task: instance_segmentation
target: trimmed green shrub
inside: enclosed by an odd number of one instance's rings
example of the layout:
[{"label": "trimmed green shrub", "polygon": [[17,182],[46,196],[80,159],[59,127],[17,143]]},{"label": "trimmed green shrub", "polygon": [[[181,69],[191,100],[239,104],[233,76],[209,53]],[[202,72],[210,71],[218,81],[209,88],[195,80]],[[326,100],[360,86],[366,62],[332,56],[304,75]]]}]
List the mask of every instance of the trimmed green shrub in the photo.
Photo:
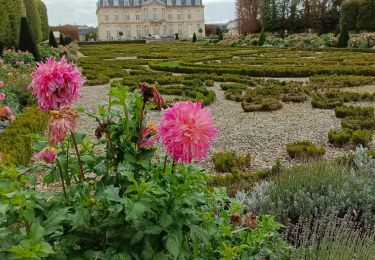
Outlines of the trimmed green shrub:
[{"label": "trimmed green shrub", "polygon": [[353,130],[374,130],[375,128],[375,118],[358,118],[346,117],[348,118],[344,118],[341,122],[342,128],[347,128]]},{"label": "trimmed green shrub", "polygon": [[248,153],[241,155],[237,155],[236,151],[230,150],[229,151],[225,151],[216,153],[213,154],[212,159],[215,166],[215,169],[219,172],[225,173],[229,172],[232,173],[240,171],[246,171],[250,169],[251,165],[251,155]]},{"label": "trimmed green shrub", "polygon": [[345,106],[340,106],[335,108],[335,113],[336,117],[340,118],[353,117],[362,117],[360,118],[369,117],[374,117],[374,107],[367,107],[353,106],[349,106],[343,105]]},{"label": "trimmed green shrub", "polygon": [[341,26],[341,30],[340,35],[338,40],[338,44],[337,47],[342,48],[346,48],[348,46],[348,42],[350,38],[349,32],[348,31],[348,27],[346,23],[345,23]]},{"label": "trimmed green shrub", "polygon": [[60,32],[59,43],[59,44],[65,46],[66,45],[65,42],[65,38],[63,34],[61,33]]},{"label": "trimmed green shrub", "polygon": [[29,134],[40,133],[45,130],[48,120],[47,114],[41,112],[36,108],[25,108],[23,112],[4,132],[0,134],[0,153],[5,157],[4,164],[28,165],[29,161],[32,154],[32,144]]},{"label": "trimmed green shrub", "polygon": [[55,36],[54,35],[52,31],[50,31],[49,36],[49,46],[52,47],[56,48],[58,47]]},{"label": "trimmed green shrub", "polygon": [[213,87],[214,85],[214,81],[212,80],[207,80],[203,83],[208,87]]},{"label": "trimmed green shrub", "polygon": [[225,97],[228,101],[229,100],[237,102],[242,102],[243,100],[243,95],[241,90],[230,90],[225,92]]},{"label": "trimmed green shrub", "polygon": [[288,144],[286,148],[288,155],[293,159],[297,159],[305,161],[312,159],[317,159],[321,157],[326,153],[326,149],[325,148],[321,146],[321,147],[317,146],[310,141],[304,140],[306,141],[298,141]]},{"label": "trimmed green shrub", "polygon": [[195,43],[197,41],[197,37],[195,31],[192,38],[192,42]]},{"label": "trimmed green shrub", "polygon": [[282,97],[282,101],[285,102],[301,103],[307,101],[308,99],[308,95],[302,93],[300,94],[283,94]]},{"label": "trimmed green shrub", "polygon": [[221,83],[220,88],[225,91],[230,90],[246,90],[247,88],[246,84],[236,83]]},{"label": "trimmed green shrub", "polygon": [[373,131],[363,130],[355,130],[352,135],[352,139],[353,143],[357,146],[361,145],[365,147],[369,146],[368,145],[372,140],[373,135]]},{"label": "trimmed green shrub", "polygon": [[341,147],[346,144],[347,144],[351,141],[352,137],[352,131],[348,129],[343,129],[345,130],[330,130],[328,134],[328,137],[329,143],[333,144],[335,146]]},{"label": "trimmed green shrub", "polygon": [[41,61],[41,58],[36,44],[32,36],[31,35],[27,20],[24,16],[21,19],[21,26],[20,35],[19,48],[20,50],[25,52],[27,51],[33,54],[34,57],[36,61]]}]

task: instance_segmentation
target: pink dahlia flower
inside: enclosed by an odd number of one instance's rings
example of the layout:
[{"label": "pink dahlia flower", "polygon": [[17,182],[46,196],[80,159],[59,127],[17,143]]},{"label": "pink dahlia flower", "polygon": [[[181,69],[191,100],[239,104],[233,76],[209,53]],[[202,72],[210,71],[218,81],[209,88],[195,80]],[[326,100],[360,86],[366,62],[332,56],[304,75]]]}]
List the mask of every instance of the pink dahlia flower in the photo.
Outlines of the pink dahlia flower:
[{"label": "pink dahlia flower", "polygon": [[[0,88],[4,87],[5,85],[3,81],[0,81]],[[0,62],[0,64],[1,64],[1,63]]]},{"label": "pink dahlia flower", "polygon": [[39,108],[44,111],[47,110],[57,110],[66,105],[69,105],[78,99],[79,95],[79,90],[84,84],[84,80],[81,74],[77,69],[75,65],[67,63],[67,62],[64,56],[60,62],[56,62],[54,58],[50,58],[44,63],[37,63],[37,68],[32,77],[32,81],[29,87],[32,91],[38,102]]},{"label": "pink dahlia flower", "polygon": [[149,125],[142,130],[142,139],[140,143],[140,148],[152,148],[158,140],[157,133],[157,125],[154,123],[150,123]]},{"label": "pink dahlia flower", "polygon": [[218,132],[213,123],[213,120],[210,112],[202,107],[202,103],[194,103],[190,101],[175,103],[172,107],[163,111],[163,117],[158,126],[158,135],[161,141],[164,145],[168,153],[173,157],[175,162],[191,163],[193,159],[203,159],[207,157],[210,147],[218,133]]},{"label": "pink dahlia flower", "polygon": [[0,93],[0,101],[1,101],[5,100],[6,96],[6,94],[4,93]]},{"label": "pink dahlia flower", "polygon": [[50,164],[54,162],[57,156],[57,151],[55,148],[51,147],[46,147],[48,148],[45,148],[41,151],[33,155],[35,156],[32,157],[37,158],[43,160],[45,163]]},{"label": "pink dahlia flower", "polygon": [[62,110],[58,111],[51,111],[50,114],[51,116],[49,124],[49,140],[51,145],[57,145],[57,143],[64,141],[68,130],[72,132],[76,131],[75,130],[77,118],[78,117],[77,112],[73,109],[69,107],[64,107]]},{"label": "pink dahlia flower", "polygon": [[6,106],[4,109],[6,115],[12,115],[13,113],[13,112],[10,107]]}]

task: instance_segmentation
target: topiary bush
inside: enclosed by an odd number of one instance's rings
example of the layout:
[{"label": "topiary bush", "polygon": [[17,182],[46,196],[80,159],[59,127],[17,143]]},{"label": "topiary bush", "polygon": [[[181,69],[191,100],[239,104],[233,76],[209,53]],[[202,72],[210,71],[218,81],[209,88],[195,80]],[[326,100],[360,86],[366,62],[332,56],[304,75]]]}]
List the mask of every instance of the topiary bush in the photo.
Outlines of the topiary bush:
[{"label": "topiary bush", "polygon": [[373,136],[373,131],[363,130],[357,130],[353,132],[352,136],[352,140],[354,144],[354,145],[358,146],[361,145],[365,147],[367,147],[372,140]]},{"label": "topiary bush", "polygon": [[306,161],[313,159],[317,159],[322,157],[326,152],[326,148],[317,146],[310,141],[305,140],[303,141],[298,141],[288,144],[286,148],[288,154],[292,159],[296,159]]},{"label": "topiary bush", "polygon": [[29,161],[32,154],[32,142],[30,134],[42,133],[46,129],[48,118],[47,114],[41,112],[36,108],[25,108],[22,113],[4,132],[0,134],[0,154],[2,154],[4,164],[28,165]]},{"label": "topiary bush", "polygon": [[328,137],[329,143],[333,144],[335,146],[341,147],[350,142],[352,138],[352,131],[348,129],[343,129],[345,130],[330,130],[328,134]]},{"label": "topiary bush", "polygon": [[203,83],[208,87],[213,87],[214,85],[214,81],[212,80],[207,80]]},{"label": "topiary bush", "polygon": [[335,108],[335,113],[336,117],[340,118],[353,117],[359,117],[363,118],[368,117],[374,117],[374,107],[367,107],[353,106],[349,106],[343,105],[345,106],[340,106]]},{"label": "topiary bush", "polygon": [[230,172],[231,173],[241,171],[246,171],[250,169],[251,165],[251,155],[248,153],[241,155],[237,155],[236,151],[230,150],[229,151],[225,151],[216,153],[213,154],[212,159],[215,166],[216,171],[224,173]]},{"label": "topiary bush", "polygon": [[375,128],[375,118],[364,118],[350,117],[346,117],[348,118],[344,118],[341,122],[341,124],[343,128],[347,128],[353,130],[374,130]]}]

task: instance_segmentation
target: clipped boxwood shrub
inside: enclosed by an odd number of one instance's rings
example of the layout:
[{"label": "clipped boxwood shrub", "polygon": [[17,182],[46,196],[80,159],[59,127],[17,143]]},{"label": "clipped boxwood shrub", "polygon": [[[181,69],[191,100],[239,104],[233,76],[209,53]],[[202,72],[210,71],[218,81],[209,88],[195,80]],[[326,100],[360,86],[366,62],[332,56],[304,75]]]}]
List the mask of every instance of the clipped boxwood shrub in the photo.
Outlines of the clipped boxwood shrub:
[{"label": "clipped boxwood shrub", "polygon": [[214,85],[214,81],[212,80],[207,80],[204,82],[207,87],[213,87]]},{"label": "clipped boxwood shrub", "polygon": [[326,152],[326,148],[317,146],[310,141],[305,140],[303,141],[298,141],[288,144],[286,148],[288,155],[293,159],[297,159],[306,161],[312,159],[316,159],[322,157]]},{"label": "clipped boxwood shrub", "polygon": [[328,137],[329,143],[333,144],[335,146],[341,147],[346,144],[347,144],[351,141],[352,137],[352,131],[348,129],[343,129],[345,130],[330,130],[328,134]]},{"label": "clipped boxwood shrub", "polygon": [[222,83],[220,86],[221,89],[225,91],[231,90],[230,91],[234,90],[232,91],[246,90],[247,88],[246,84],[236,83]]},{"label": "clipped boxwood shrub", "polygon": [[0,153],[3,154],[5,164],[27,165],[32,155],[32,150],[30,137],[26,135],[36,133],[40,133],[46,128],[48,120],[47,114],[42,112],[38,109],[33,107],[34,108],[25,108],[20,116],[0,135]]},{"label": "clipped boxwood shrub", "polygon": [[345,106],[340,106],[335,108],[335,113],[336,117],[340,118],[353,117],[374,117],[374,108],[372,107],[349,106],[344,105]]},{"label": "clipped boxwood shrub", "polygon": [[229,100],[237,102],[242,102],[243,100],[243,95],[241,90],[230,90],[225,92],[225,97],[228,101]]},{"label": "clipped boxwood shrub", "polygon": [[262,98],[258,101],[250,103],[244,102],[242,102],[242,107],[245,112],[265,111],[272,112],[270,111],[275,111],[281,109],[283,106],[281,102],[277,99],[272,97],[264,97],[266,98]]},{"label": "clipped boxwood shrub", "polygon": [[248,153],[241,155],[237,155],[236,151],[231,150],[227,150],[229,151],[224,151],[216,153],[213,154],[212,158],[216,171],[224,173],[229,172],[246,171],[250,169],[251,165],[251,155]]},{"label": "clipped boxwood shrub", "polygon": [[363,130],[357,130],[353,132],[352,139],[353,143],[357,146],[361,145],[366,147],[372,140],[373,135],[373,131]]},{"label": "clipped boxwood shrub", "polygon": [[375,118],[361,118],[353,117],[355,118],[349,117],[345,118],[341,121],[341,124],[343,128],[347,128],[353,130],[374,130],[375,128]]}]

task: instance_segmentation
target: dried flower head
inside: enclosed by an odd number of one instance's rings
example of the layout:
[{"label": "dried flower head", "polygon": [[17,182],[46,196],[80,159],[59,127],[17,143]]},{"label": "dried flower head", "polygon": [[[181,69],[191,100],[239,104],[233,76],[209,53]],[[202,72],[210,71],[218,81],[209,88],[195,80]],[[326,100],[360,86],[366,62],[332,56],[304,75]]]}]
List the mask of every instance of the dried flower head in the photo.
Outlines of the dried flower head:
[{"label": "dried flower head", "polygon": [[51,145],[56,145],[56,144],[65,140],[66,134],[68,130],[72,132],[74,132],[75,131],[76,123],[78,115],[76,111],[76,110],[73,109],[69,107],[65,107],[59,111],[50,111],[49,132],[49,140]]},{"label": "dried flower head", "polygon": [[246,221],[247,226],[251,228],[252,229],[256,229],[258,225],[256,217],[254,213],[252,212],[250,212],[245,215]]},{"label": "dried flower head", "polygon": [[158,126],[158,135],[162,143],[165,147],[167,151],[173,158],[175,162],[191,163],[193,159],[203,159],[207,157],[210,147],[218,133],[218,132],[213,123],[211,113],[206,109],[202,108],[202,103],[194,103],[189,101],[187,102],[177,102],[171,107],[163,111],[163,117]]},{"label": "dried flower head", "polygon": [[109,122],[103,122],[105,123],[100,123],[98,127],[97,127],[95,131],[95,135],[97,139],[101,139],[103,135],[107,130],[110,124]]},{"label": "dried flower head", "polygon": [[157,90],[155,86],[152,86],[146,83],[139,83],[138,86],[139,90],[141,91],[144,103],[147,103],[152,101],[156,103],[157,109],[161,109],[164,103],[164,101],[162,97],[158,91]]},{"label": "dried flower head", "polygon": [[37,99],[39,108],[44,111],[47,110],[56,110],[66,105],[70,105],[78,99],[79,95],[79,90],[84,84],[84,80],[81,74],[73,64],[69,64],[64,57],[57,63],[54,58],[50,58],[44,63],[37,63],[37,68],[32,77],[32,81],[29,87],[32,89],[33,94]]},{"label": "dried flower head", "polygon": [[231,221],[233,225],[238,226],[242,225],[242,219],[240,214],[238,213],[233,213],[229,215],[230,221]]}]

